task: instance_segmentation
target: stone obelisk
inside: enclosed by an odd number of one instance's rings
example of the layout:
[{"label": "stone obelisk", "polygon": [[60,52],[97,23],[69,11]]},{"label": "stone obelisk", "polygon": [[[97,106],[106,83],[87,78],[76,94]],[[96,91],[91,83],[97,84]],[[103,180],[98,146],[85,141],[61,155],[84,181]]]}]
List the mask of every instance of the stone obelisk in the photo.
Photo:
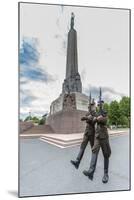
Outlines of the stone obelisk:
[{"label": "stone obelisk", "polygon": [[68,33],[67,51],[66,68],[66,77],[63,84],[62,89],[62,93],[75,92],[82,92],[82,85],[80,76],[78,70],[78,65],[77,48],[77,33],[75,29],[74,28],[74,15],[72,12],[71,17],[70,29]]},{"label": "stone obelisk", "polygon": [[80,75],[78,71],[78,66],[77,45],[77,33],[75,29],[74,28],[74,15],[72,12],[71,17],[70,29],[68,33],[67,44],[67,48],[66,69],[66,73],[64,81],[62,85],[62,92],[58,98],[51,103],[49,116],[47,118],[47,124],[51,126],[53,130],[57,133],[77,133],[84,132],[85,127],[85,123],[81,122],[81,117],[84,116],[88,109],[88,105],[89,101],[88,97],[84,94],[82,92],[82,85]]}]

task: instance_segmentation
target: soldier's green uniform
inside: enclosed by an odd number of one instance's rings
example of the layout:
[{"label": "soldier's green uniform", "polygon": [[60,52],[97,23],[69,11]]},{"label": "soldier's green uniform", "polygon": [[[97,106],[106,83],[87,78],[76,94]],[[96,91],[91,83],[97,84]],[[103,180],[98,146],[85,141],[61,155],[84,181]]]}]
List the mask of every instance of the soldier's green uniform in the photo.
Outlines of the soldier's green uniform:
[{"label": "soldier's green uniform", "polygon": [[111,150],[109,142],[109,137],[107,127],[107,114],[103,109],[101,113],[98,113],[98,117],[95,120],[97,124],[96,130],[95,133],[95,138],[94,145],[92,149],[92,156],[90,164],[90,167],[88,171],[85,170],[83,171],[84,175],[88,176],[91,180],[93,179],[93,175],[96,167],[97,159],[100,148],[101,148],[103,153],[104,159],[104,176],[102,180],[104,184],[105,183],[108,182],[108,174],[109,158],[111,154]]},{"label": "soldier's green uniform", "polygon": [[81,147],[79,148],[85,147],[89,140],[90,143],[90,146],[93,147],[94,143],[95,129],[95,121],[93,121],[93,119],[96,115],[96,112],[95,111],[91,111],[86,117],[87,118],[86,121],[86,128],[84,134],[83,140],[81,144]]},{"label": "soldier's green uniform", "polygon": [[109,143],[109,137],[107,127],[107,114],[105,111],[103,116],[99,118],[99,116],[102,116],[100,115],[99,114],[98,119],[96,119],[97,123],[97,127],[95,133],[95,140],[94,145],[92,149],[93,154],[94,153],[99,152],[100,147],[101,147],[103,154],[103,156],[107,158],[108,157],[110,157],[111,151],[111,149]]},{"label": "soldier's green uniform", "polygon": [[[81,118],[82,121],[84,121],[85,119],[86,123],[86,128],[84,134],[83,140],[80,147],[80,150],[76,159],[77,160],[71,160],[71,162],[75,167],[77,170],[78,168],[84,153],[86,147],[89,141],[91,148],[92,148],[94,144],[95,130],[95,123],[97,123],[93,120],[96,115],[96,111],[95,110],[91,110],[91,111],[87,113],[85,117]],[[95,104],[96,103],[91,104],[94,106]]]}]

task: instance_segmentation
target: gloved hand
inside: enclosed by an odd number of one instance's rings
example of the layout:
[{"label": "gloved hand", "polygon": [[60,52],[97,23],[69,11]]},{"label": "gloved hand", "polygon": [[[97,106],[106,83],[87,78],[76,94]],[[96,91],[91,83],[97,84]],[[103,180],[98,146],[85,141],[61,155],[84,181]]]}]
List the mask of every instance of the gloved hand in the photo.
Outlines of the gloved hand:
[{"label": "gloved hand", "polygon": [[91,115],[90,114],[87,118],[87,120],[92,121],[93,120],[93,116]]},{"label": "gloved hand", "polygon": [[97,118],[98,121],[103,119],[103,116],[101,115],[100,114]]},{"label": "gloved hand", "polygon": [[87,117],[83,117],[82,116],[81,121],[87,120]]},{"label": "gloved hand", "polygon": [[97,117],[94,117],[93,120],[93,122],[97,122]]}]

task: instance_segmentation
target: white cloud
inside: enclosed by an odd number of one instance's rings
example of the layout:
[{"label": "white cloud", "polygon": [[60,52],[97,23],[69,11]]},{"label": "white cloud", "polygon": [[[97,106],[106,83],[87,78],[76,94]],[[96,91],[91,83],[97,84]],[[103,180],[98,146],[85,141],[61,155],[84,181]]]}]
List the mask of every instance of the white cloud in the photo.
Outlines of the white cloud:
[{"label": "white cloud", "polygon": [[[22,115],[27,113],[28,116],[29,111],[34,114],[39,114],[43,115],[44,113],[49,112],[50,104],[56,97],[57,99],[57,92],[56,88],[59,88],[59,84],[58,81],[57,81],[50,83],[46,84],[43,82],[31,81],[27,81],[26,83],[21,85],[21,90],[24,91],[24,95],[22,92],[22,99],[26,97],[27,96],[31,96],[32,94],[33,99],[30,99],[30,102],[25,104],[23,103],[21,106],[20,112],[21,114]],[[59,95],[61,93],[60,89],[59,91]]]},{"label": "white cloud", "polygon": [[[40,52],[39,65],[45,71],[54,76],[56,80],[50,84],[42,83],[38,81],[29,81],[25,84],[22,84],[22,90],[29,90],[35,98],[28,107],[37,113],[45,111],[49,111],[49,107],[52,101],[56,99],[61,92],[66,70],[66,51],[67,35],[70,24],[70,20],[71,12],[74,12],[75,16],[75,29],[77,30],[78,62],[78,66],[82,81],[83,91],[88,88],[89,84],[97,88],[97,89],[101,86],[104,88],[112,88],[114,92],[108,90],[103,93],[105,98],[109,101],[109,99],[120,99],[121,94],[129,95],[129,56],[128,52],[129,48],[129,34],[128,29],[129,23],[128,19],[129,19],[128,11],[117,10],[111,9],[112,10],[93,8],[83,8],[64,6],[61,10],[61,6],[57,6],[29,4],[21,4],[21,16],[20,21],[21,25],[20,38],[27,37],[38,38],[38,47]],[[24,77],[21,82],[25,83],[27,81]]]}]

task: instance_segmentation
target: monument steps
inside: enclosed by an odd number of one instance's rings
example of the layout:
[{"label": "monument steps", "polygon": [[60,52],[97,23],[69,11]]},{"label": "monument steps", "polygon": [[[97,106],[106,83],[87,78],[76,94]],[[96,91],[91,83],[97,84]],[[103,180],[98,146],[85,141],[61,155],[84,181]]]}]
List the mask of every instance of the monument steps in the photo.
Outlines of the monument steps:
[{"label": "monument steps", "polygon": [[[44,137],[44,135],[40,137],[42,138],[50,140],[54,140],[58,142],[65,143],[69,143],[67,142],[71,143],[72,141],[72,143],[76,141],[80,142],[79,141],[81,142],[82,140],[82,138],[76,138],[72,139],[64,138],[64,139],[53,137],[55,136],[49,136],[49,133],[47,137],[46,133]],[[53,133],[53,135],[54,135],[54,134]],[[65,134],[64,133],[64,135],[65,135]],[[66,133],[66,135],[67,135],[67,134]]]},{"label": "monument steps", "polygon": [[43,135],[41,134],[22,134],[24,133],[20,134],[21,139],[38,139]]},{"label": "monument steps", "polygon": [[65,148],[72,147],[78,145],[80,145],[82,141],[81,139],[70,140],[64,141],[66,140],[60,140],[53,138],[51,138],[43,136],[43,137],[40,138],[41,141],[46,142],[50,144],[54,145],[60,148]]}]

